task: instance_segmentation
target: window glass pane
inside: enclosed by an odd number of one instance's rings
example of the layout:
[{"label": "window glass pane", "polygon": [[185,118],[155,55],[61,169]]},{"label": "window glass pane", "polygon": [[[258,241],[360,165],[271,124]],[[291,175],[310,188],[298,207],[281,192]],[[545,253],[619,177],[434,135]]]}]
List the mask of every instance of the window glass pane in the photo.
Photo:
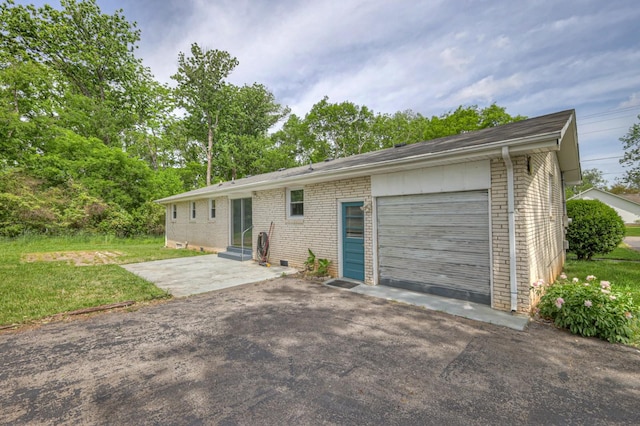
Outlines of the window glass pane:
[{"label": "window glass pane", "polygon": [[294,202],[303,202],[304,194],[303,196],[304,192],[303,190],[292,190],[290,193],[291,200],[292,204]]},{"label": "window glass pane", "polygon": [[210,218],[215,218],[215,200],[210,200]]},{"label": "window glass pane", "polygon": [[345,232],[347,238],[364,238],[364,214],[359,206],[346,206],[345,225]]},{"label": "window glass pane", "polygon": [[291,209],[290,216],[303,216],[304,214],[304,204],[302,203],[291,203]]}]

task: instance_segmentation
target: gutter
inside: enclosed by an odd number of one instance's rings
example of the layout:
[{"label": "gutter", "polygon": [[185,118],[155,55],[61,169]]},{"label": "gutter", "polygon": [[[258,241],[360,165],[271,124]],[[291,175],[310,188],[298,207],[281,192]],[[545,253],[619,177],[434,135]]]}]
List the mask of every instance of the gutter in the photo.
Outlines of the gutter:
[{"label": "gutter", "polygon": [[510,296],[511,312],[517,312],[517,289],[516,246],[515,223],[515,215],[514,178],[513,163],[512,163],[508,147],[502,147],[502,156],[506,166],[507,172],[508,222],[508,231],[510,266]]}]

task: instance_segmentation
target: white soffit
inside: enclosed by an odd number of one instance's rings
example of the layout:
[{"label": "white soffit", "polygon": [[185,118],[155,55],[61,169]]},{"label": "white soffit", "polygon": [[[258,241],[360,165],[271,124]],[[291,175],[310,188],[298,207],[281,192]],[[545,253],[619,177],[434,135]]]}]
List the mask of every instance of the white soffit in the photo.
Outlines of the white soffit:
[{"label": "white soffit", "polygon": [[470,162],[439,166],[426,167],[391,173],[371,175],[371,189],[373,197],[397,195],[419,194],[489,189],[491,184],[490,160],[482,160]]}]

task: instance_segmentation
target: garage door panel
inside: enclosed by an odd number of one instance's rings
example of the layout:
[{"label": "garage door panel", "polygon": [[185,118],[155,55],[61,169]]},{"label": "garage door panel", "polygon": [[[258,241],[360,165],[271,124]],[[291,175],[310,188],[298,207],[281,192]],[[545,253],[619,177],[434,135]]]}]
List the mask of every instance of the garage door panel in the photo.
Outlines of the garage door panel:
[{"label": "garage door panel", "polygon": [[460,213],[456,214],[451,213],[446,215],[446,213],[427,215],[421,215],[418,213],[411,212],[406,214],[399,214],[391,213],[392,219],[385,219],[379,223],[384,227],[385,225],[392,226],[412,226],[416,227],[423,226],[449,226],[447,227],[467,226],[471,228],[476,227],[482,227],[485,229],[488,224],[488,220],[485,215],[476,215]]},{"label": "garage door panel", "polygon": [[422,264],[426,262],[439,262],[445,264],[449,264],[462,266],[467,265],[473,265],[486,266],[487,264],[485,255],[481,253],[458,251],[451,250],[447,251],[441,250],[415,249],[405,247],[401,248],[394,248],[384,247],[379,250],[379,255],[380,263],[384,265],[396,265],[409,268],[422,268]]},{"label": "garage door panel", "polygon": [[485,216],[488,208],[487,203],[452,203],[446,204],[442,203],[425,205],[417,204],[389,205],[384,205],[378,207],[383,217],[390,217],[390,215],[426,215],[439,216],[443,214],[459,214]]},{"label": "garage door panel", "polygon": [[378,246],[378,259],[381,284],[490,304],[489,221],[488,191],[470,191],[453,193],[382,197],[377,199]]},{"label": "garage door panel", "polygon": [[449,251],[454,253],[460,251],[460,246],[464,244],[463,251],[472,253],[485,252],[489,250],[487,241],[481,239],[473,240],[466,236],[456,239],[430,238],[418,238],[408,241],[403,236],[395,235],[390,235],[385,237],[390,245],[379,250],[379,253],[395,247],[401,248],[405,248],[413,250],[427,250],[447,252]]},{"label": "garage door panel", "polygon": [[419,282],[401,281],[385,279],[381,281],[381,285],[384,285],[419,292],[433,294],[439,296],[464,300],[487,305],[491,305],[491,298],[489,294],[481,293],[471,290],[467,290],[455,287],[442,286],[427,284]]},{"label": "garage door panel", "polygon": [[462,203],[468,201],[487,202],[486,191],[470,191],[466,192],[453,192],[434,194],[426,194],[406,195],[386,197],[380,197],[377,205],[391,205],[414,204],[424,204],[424,196],[428,197],[431,204],[440,202],[448,204],[453,203]]},{"label": "garage door panel", "polygon": [[[393,278],[386,278],[387,281],[392,280],[400,283],[405,282],[420,283],[427,288],[431,286],[458,288],[467,291],[474,291],[483,294],[489,294],[471,283],[473,279],[469,274],[459,270],[454,270],[438,269],[435,264],[436,269],[432,270],[429,281],[425,281],[423,275],[409,273],[405,270],[401,268],[384,268],[385,276]],[[478,267],[475,271],[476,274],[481,273],[487,273],[486,269]]]},{"label": "garage door panel", "polygon": [[[420,227],[404,226],[386,226],[379,229],[379,236],[386,238],[400,237],[406,241],[409,237],[416,237],[413,239],[432,240],[457,241],[462,243],[466,241],[479,241],[477,240],[487,241],[487,225],[483,226],[468,226],[455,228],[440,226],[424,226]],[[392,241],[389,245],[393,245]]]}]

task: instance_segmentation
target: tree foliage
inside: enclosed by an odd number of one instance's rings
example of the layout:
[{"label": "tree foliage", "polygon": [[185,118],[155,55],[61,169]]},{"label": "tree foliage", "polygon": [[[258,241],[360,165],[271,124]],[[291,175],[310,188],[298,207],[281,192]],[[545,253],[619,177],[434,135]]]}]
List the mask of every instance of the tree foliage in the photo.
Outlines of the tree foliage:
[{"label": "tree foliage", "polygon": [[365,106],[360,106],[350,102],[332,103],[325,97],[313,106],[304,119],[292,114],[281,130],[273,134],[277,145],[284,147],[297,158],[300,163],[323,161],[328,158],[337,158],[391,147],[398,144],[408,144],[514,122],[526,118],[522,116],[511,117],[505,109],[494,104],[482,109],[476,106],[460,107],[442,115],[429,118],[409,110],[390,114],[376,114]]},{"label": "tree foliage", "polygon": [[211,179],[214,142],[218,132],[221,117],[228,103],[228,96],[230,92],[224,80],[239,62],[227,52],[215,49],[209,50],[204,50],[194,42],[191,47],[191,56],[187,56],[181,52],[178,58],[178,72],[171,77],[177,82],[176,93],[179,105],[186,109],[189,135],[202,144],[207,163],[206,178],[206,185],[211,185]]},{"label": "tree foliage", "polygon": [[[151,201],[216,182],[336,158],[502,124],[516,120],[497,105],[461,107],[437,117],[428,118],[410,110],[386,115],[349,101],[333,103],[326,97],[317,102],[303,118],[292,114],[287,107],[278,103],[273,93],[261,83],[237,86],[226,81],[239,62],[229,52],[192,45],[188,54],[179,53],[174,89],[157,81],[135,53],[142,34],[120,9],[105,15],[95,0],[60,0],[60,7],[23,5],[7,0],[0,7],[0,235],[14,236],[22,233],[105,232],[121,235],[162,231],[164,209]],[[279,131],[269,133],[284,120]]]},{"label": "tree foliage", "polygon": [[592,188],[607,189],[607,181],[604,179],[602,171],[596,168],[586,169],[582,171],[582,184],[565,188],[565,195],[567,199],[571,197]]},{"label": "tree foliage", "polygon": [[621,243],[625,233],[624,222],[615,210],[598,200],[585,200],[578,199],[566,201],[567,215],[572,219],[567,231],[567,239],[569,243],[569,252],[575,253],[579,260],[582,259],[591,260],[595,254],[606,254],[612,251]]},{"label": "tree foliage", "polygon": [[[640,122],[639,122],[632,125],[625,136],[621,137],[620,140],[623,144],[623,148],[625,151],[625,155],[619,162],[630,168],[626,173],[622,180],[623,184],[634,192],[640,192]],[[637,116],[638,120],[640,120],[640,115]]]}]

